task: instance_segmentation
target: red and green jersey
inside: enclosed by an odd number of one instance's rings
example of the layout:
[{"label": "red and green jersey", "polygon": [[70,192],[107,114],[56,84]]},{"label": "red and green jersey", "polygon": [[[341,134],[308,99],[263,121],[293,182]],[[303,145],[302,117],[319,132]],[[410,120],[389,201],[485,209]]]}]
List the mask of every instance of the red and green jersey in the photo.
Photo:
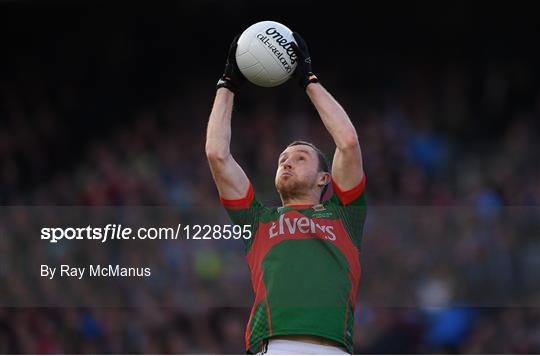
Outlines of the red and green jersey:
[{"label": "red and green jersey", "polygon": [[248,352],[259,353],[263,341],[270,337],[284,335],[313,335],[333,340],[342,344],[351,354],[355,301],[361,272],[359,251],[367,205],[364,193],[365,177],[358,186],[348,191],[343,191],[332,181],[334,194],[325,203],[312,206],[265,207],[255,196],[251,184],[245,198],[236,200],[221,200],[233,222],[239,225],[251,225],[253,238],[246,240],[246,258],[250,269],[255,298],[246,330],[246,347]]}]

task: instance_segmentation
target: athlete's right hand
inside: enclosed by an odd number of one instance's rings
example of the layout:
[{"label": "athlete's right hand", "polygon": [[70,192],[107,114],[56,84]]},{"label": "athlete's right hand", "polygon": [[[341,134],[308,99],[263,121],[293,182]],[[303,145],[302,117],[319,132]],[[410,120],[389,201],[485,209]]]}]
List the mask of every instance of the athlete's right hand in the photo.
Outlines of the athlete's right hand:
[{"label": "athlete's right hand", "polygon": [[224,72],[220,79],[218,81],[216,87],[219,88],[224,87],[230,90],[235,93],[240,86],[245,83],[246,79],[240,71],[237,64],[236,59],[236,51],[238,39],[241,35],[239,33],[233,40],[230,46]]}]

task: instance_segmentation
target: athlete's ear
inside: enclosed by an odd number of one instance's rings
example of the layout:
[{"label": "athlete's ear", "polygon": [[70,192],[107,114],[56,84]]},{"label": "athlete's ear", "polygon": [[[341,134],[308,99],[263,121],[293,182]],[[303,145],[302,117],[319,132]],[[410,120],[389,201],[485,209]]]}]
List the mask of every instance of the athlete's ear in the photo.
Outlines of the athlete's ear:
[{"label": "athlete's ear", "polygon": [[330,173],[326,172],[319,172],[319,180],[318,185],[322,187],[323,186],[328,185],[326,184],[330,183],[331,177]]}]

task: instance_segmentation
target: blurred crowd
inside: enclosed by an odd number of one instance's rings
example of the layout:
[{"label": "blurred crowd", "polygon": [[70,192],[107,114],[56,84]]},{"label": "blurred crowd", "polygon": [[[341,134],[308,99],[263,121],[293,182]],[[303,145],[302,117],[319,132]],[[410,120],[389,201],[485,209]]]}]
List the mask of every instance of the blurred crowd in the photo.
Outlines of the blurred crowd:
[{"label": "blurred crowd", "polygon": [[[221,224],[228,222],[220,203],[204,154],[205,128],[212,102],[215,78],[203,76],[197,85],[181,86],[145,102],[97,102],[85,96],[92,88],[83,88],[79,81],[62,81],[51,91],[47,79],[29,71],[20,78],[0,85],[0,236],[0,353],[243,353],[243,336],[253,296],[240,242],[188,244],[153,243],[127,253],[118,248],[83,251],[37,245],[31,216],[22,209],[13,214],[8,207],[66,207],[177,207],[183,222]],[[366,190],[370,208],[364,234],[362,255],[363,273],[356,313],[355,353],[540,353],[540,285],[536,274],[540,269],[540,80],[533,62],[507,61],[483,63],[480,67],[450,61],[435,70],[414,61],[394,79],[377,72],[365,82],[383,81],[372,87],[357,85],[337,70],[322,66],[318,75],[349,113],[359,135],[367,180]],[[304,96],[292,82],[282,87],[268,91],[248,86],[240,91],[233,117],[232,153],[253,182],[257,195],[268,205],[280,204],[273,185],[278,154],[294,139],[311,140],[332,158],[333,142]],[[157,276],[139,287],[120,285],[112,287],[135,303],[93,306],[89,299],[103,291],[75,284],[48,284],[30,276],[36,272],[25,270],[26,261],[46,258],[56,262],[111,261],[152,264]],[[58,306],[54,301],[64,293],[80,293],[79,305]],[[110,109],[120,116],[112,119]]]},{"label": "blurred crowd", "polygon": [[[531,109],[511,113],[506,129],[489,140],[465,141],[468,122],[476,119],[467,106],[465,82],[455,79],[459,72],[436,88],[447,93],[437,100],[448,103],[436,111],[430,104],[431,87],[421,85],[393,96],[379,108],[358,105],[353,93],[334,93],[349,112],[360,137],[368,180],[367,193],[371,207],[363,243],[364,275],[357,312],[355,347],[357,352],[415,352],[524,353],[540,351],[540,313],[535,304],[540,294],[536,277],[540,249],[538,224],[540,193],[537,120],[540,113],[540,94]],[[211,103],[211,95],[204,91],[199,95],[209,100],[190,100],[181,94],[158,106],[139,111],[133,120],[75,148],[81,153],[74,162],[57,163],[71,146],[68,118],[61,118],[44,94],[37,103],[17,92],[4,93],[2,110],[4,126],[1,139],[2,205],[51,206],[174,206],[191,212],[190,222],[201,218],[207,223],[226,223],[204,155],[204,130]],[[0,316],[1,352],[136,353],[240,353],[251,293],[240,242],[174,246],[158,243],[144,253],[153,257],[155,274],[166,273],[169,288],[149,287],[154,298],[140,307],[89,307],[83,300],[80,307],[1,308]],[[260,107],[244,108],[240,100],[233,123],[233,153],[253,181],[258,195],[270,205],[279,203],[273,185],[276,158],[287,142],[297,138],[312,140],[330,155],[333,146],[322,124],[307,106],[289,112],[278,110],[271,99],[263,99]],[[19,300],[10,305],[24,305],[25,293],[44,293],[45,286],[23,287],[28,275],[13,276],[11,269],[17,259],[38,259],[51,252],[30,246],[32,219],[19,216],[20,221],[2,218],[0,249],[5,257],[2,267],[2,292]],[[485,106],[497,105],[506,111],[511,75],[498,73],[502,93]],[[142,261],[114,250],[107,250],[103,260]],[[448,117],[457,107],[467,120],[453,130],[446,126],[455,122]],[[81,256],[70,251],[63,254],[74,263]],[[292,96],[301,94],[293,86],[282,89]],[[59,284],[50,290],[62,291]],[[246,93],[247,100],[258,100]]]}]

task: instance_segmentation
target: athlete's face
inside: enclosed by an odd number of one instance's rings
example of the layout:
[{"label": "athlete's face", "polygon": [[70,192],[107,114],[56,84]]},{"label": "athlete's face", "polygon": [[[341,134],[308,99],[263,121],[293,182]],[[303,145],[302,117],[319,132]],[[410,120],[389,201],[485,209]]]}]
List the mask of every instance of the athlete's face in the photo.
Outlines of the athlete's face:
[{"label": "athlete's face", "polygon": [[279,157],[278,162],[278,168],[276,173],[275,182],[276,187],[280,194],[301,192],[316,188],[321,175],[318,170],[319,164],[317,153],[313,148],[307,145],[294,145],[284,150]]}]

